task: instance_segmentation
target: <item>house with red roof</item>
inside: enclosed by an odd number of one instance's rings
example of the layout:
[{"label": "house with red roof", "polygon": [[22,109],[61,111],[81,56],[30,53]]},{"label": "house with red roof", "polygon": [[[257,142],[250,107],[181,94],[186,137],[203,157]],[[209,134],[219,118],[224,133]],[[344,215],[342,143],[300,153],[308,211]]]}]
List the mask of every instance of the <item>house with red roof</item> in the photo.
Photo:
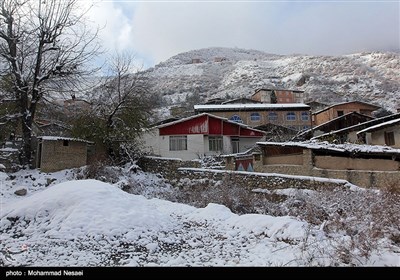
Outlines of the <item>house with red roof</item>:
[{"label": "house with red roof", "polygon": [[243,124],[228,120],[228,119],[212,115],[207,113],[203,113],[153,127],[143,133],[142,138],[146,151],[153,155],[162,157],[177,158],[184,160],[198,159],[207,156],[237,153],[243,152],[253,147],[258,142],[265,138],[265,132],[255,129]]}]

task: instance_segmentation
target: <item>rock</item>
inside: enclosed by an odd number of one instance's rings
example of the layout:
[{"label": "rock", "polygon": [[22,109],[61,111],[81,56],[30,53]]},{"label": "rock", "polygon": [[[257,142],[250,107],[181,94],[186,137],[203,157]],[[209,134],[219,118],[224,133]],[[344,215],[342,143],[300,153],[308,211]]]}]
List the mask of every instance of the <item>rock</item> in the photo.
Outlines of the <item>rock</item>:
[{"label": "rock", "polygon": [[58,179],[52,178],[48,178],[47,177],[45,186],[47,187],[53,183],[53,182],[57,180]]},{"label": "rock", "polygon": [[0,171],[5,171],[6,167],[2,164],[0,164]]},{"label": "rock", "polygon": [[17,190],[13,193],[19,196],[25,196],[27,193],[27,189],[23,188],[18,190]]}]

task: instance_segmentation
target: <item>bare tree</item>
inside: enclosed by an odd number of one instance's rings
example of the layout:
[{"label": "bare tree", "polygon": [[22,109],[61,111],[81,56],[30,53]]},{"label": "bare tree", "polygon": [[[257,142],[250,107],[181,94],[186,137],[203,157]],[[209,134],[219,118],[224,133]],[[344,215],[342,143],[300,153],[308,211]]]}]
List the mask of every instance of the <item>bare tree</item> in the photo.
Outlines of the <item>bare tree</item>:
[{"label": "bare tree", "polygon": [[0,51],[2,74],[11,77],[15,101],[19,109],[19,115],[15,115],[21,120],[22,134],[22,143],[21,164],[31,164],[32,150],[32,123],[35,117],[38,103],[42,98],[51,94],[62,85],[63,87],[76,85],[77,81],[89,73],[87,63],[99,52],[99,46],[97,42],[97,31],[93,32],[88,27],[85,17],[86,11],[78,7],[78,0],[2,0],[0,8]]},{"label": "bare tree", "polygon": [[141,131],[147,124],[154,103],[151,95],[148,90],[148,80],[144,72],[140,71],[141,67],[135,66],[135,59],[134,55],[128,52],[118,53],[110,57],[107,64],[109,72],[101,86],[95,89],[95,95],[92,101],[93,111],[88,115],[81,116],[75,123],[73,127],[73,135],[94,141],[105,149],[108,157],[112,159],[121,159],[121,152],[127,155],[128,151],[137,150],[139,135]]}]

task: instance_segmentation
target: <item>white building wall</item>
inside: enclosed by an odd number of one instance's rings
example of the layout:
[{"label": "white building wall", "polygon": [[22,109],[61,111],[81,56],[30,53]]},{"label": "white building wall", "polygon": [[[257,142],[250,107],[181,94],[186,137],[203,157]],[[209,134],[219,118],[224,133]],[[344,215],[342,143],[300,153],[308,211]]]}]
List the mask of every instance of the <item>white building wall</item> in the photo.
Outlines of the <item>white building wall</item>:
[{"label": "white building wall", "polygon": [[400,148],[400,127],[395,127],[391,128],[388,128],[372,132],[373,133],[367,133],[367,135],[370,135],[370,139],[368,139],[367,143],[371,145],[385,145],[385,137],[384,135],[385,131],[388,132],[394,132],[395,144],[396,145],[390,147],[396,148]]},{"label": "white building wall", "polygon": [[265,137],[254,138],[244,137],[240,137],[239,140],[239,152],[244,152],[248,150],[254,146],[258,142],[263,141],[263,138]]},{"label": "white building wall", "polygon": [[187,150],[177,151],[169,151],[169,136],[159,136],[160,150],[160,156],[164,157],[175,158],[179,158],[183,160],[187,160],[198,159],[204,156],[204,136],[201,134],[194,135],[187,135]]},{"label": "white building wall", "polygon": [[[190,160],[202,158],[202,157],[223,154],[229,154],[233,153],[232,146],[231,136],[223,136],[223,152],[213,152],[209,151],[209,144],[208,137],[201,134],[187,135],[187,150],[181,151],[169,151],[169,136],[159,136],[158,128],[147,132],[142,135],[142,141],[144,144],[144,150],[152,155],[171,158],[179,158],[183,160]],[[264,137],[256,138],[239,137],[239,148],[240,152],[244,152],[253,147],[258,142],[263,140]]]},{"label": "white building wall", "polygon": [[229,136],[223,136],[223,153],[226,154],[231,154],[233,150],[232,146],[231,137]]},{"label": "white building wall", "polygon": [[159,134],[159,130],[157,129],[153,129],[143,133],[141,136],[141,140],[143,144],[143,150],[148,153],[154,155],[160,155],[160,151]]}]

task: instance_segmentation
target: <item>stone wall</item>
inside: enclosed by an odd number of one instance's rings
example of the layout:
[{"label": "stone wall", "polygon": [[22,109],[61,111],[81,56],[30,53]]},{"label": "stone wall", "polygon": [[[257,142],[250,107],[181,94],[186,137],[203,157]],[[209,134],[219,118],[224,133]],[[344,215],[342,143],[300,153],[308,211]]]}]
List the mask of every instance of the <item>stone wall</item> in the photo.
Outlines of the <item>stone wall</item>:
[{"label": "stone wall", "polygon": [[179,180],[185,178],[201,180],[202,179],[207,179],[217,181],[223,181],[228,184],[234,184],[248,190],[261,189],[284,189],[288,188],[307,189],[331,189],[342,186],[348,185],[348,182],[344,180],[337,180],[324,178],[299,176],[294,176],[282,174],[265,173],[222,170],[187,168],[179,168],[178,171],[180,173],[175,179]]},{"label": "stone wall", "polygon": [[137,164],[143,171],[148,172],[155,173],[159,173],[165,178],[169,180],[173,180],[180,176],[178,169],[182,167],[197,168],[201,167],[201,163],[197,160],[189,161],[184,161],[180,159],[169,158],[155,157],[142,157]]},{"label": "stone wall", "polygon": [[20,166],[19,165],[19,152],[17,149],[3,148],[5,149],[0,149],[0,164],[2,164],[6,167],[5,171],[8,172],[14,172],[18,170],[19,170]]}]

